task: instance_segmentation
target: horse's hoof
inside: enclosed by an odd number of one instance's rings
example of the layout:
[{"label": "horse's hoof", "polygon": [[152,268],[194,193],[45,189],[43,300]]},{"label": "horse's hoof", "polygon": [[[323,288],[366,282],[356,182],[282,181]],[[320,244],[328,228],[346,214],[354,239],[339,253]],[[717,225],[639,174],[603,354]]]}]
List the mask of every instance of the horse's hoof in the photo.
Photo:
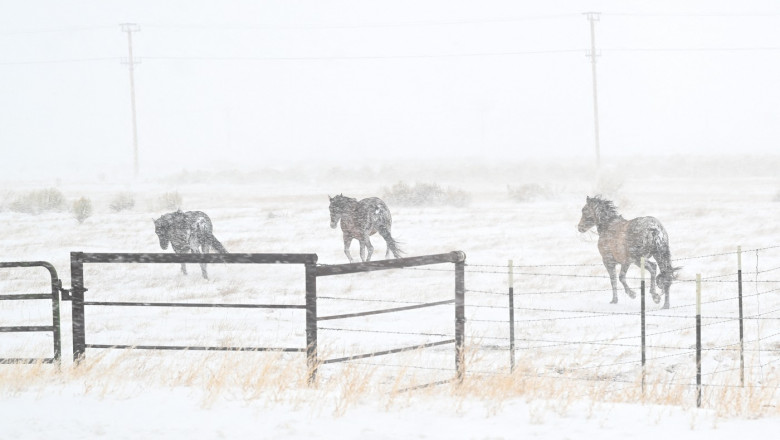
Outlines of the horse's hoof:
[{"label": "horse's hoof", "polygon": [[610,301],[610,304],[617,304],[618,302],[618,300],[616,299],[612,299],[614,300]]},{"label": "horse's hoof", "polygon": [[669,309],[669,304],[667,303],[666,302],[662,308],[663,309]]},{"label": "horse's hoof", "polygon": [[627,295],[632,299],[636,298],[636,292],[630,289],[626,291]]},{"label": "horse's hoof", "polygon": [[656,295],[654,294],[653,293],[652,298],[655,304],[659,304],[661,299],[660,295]]}]

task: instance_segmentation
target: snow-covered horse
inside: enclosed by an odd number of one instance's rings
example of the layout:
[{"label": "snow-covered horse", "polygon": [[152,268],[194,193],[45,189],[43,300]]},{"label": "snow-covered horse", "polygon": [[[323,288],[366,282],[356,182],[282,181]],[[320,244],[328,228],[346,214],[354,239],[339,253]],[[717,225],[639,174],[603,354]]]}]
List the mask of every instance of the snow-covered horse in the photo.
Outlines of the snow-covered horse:
[{"label": "snow-covered horse", "polygon": [[[619,279],[629,297],[635,298],[636,294],[627,284],[625,278],[628,269],[631,264],[638,266],[642,263],[640,258],[645,257],[645,266],[650,274],[650,292],[656,304],[660,302],[660,296],[656,292],[656,281],[665,294],[664,310],[669,308],[669,289],[679,269],[672,266],[667,232],[657,219],[649,216],[626,220],[620,215],[612,201],[596,196],[586,198],[586,203],[582,209],[582,216],[578,225],[579,232],[584,233],[595,225],[599,235],[598,246],[604,265],[609,273],[613,294],[612,303],[618,303],[615,271],[617,263],[621,265]],[[656,267],[661,270],[656,277]],[[655,262],[649,261],[649,257],[655,258]]]},{"label": "snow-covered horse", "polygon": [[[159,240],[160,246],[163,250],[167,249],[169,242],[175,253],[208,253],[212,246],[219,253],[228,253],[224,246],[213,236],[211,219],[206,214],[200,211],[190,211],[184,212],[180,211],[165,214],[159,218],[154,220],[155,230]],[[205,262],[200,264],[203,278],[208,279]],[[186,265],[181,263],[181,272],[186,275]]]},{"label": "snow-covered horse", "polygon": [[331,228],[335,229],[340,221],[343,234],[344,249],[345,254],[351,263],[353,259],[349,249],[353,239],[357,239],[360,244],[360,256],[362,261],[370,261],[374,248],[370,241],[370,236],[378,232],[383,237],[387,244],[386,259],[392,253],[395,258],[399,258],[402,252],[391,235],[392,218],[388,207],[381,199],[374,197],[359,200],[341,195],[330,197],[330,207]]}]

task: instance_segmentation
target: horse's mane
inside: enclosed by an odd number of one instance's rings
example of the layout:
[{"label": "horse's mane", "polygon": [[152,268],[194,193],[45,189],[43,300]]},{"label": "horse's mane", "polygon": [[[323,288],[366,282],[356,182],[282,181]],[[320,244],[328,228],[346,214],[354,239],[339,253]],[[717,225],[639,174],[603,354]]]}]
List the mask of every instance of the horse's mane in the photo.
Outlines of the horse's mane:
[{"label": "horse's mane", "polygon": [[340,194],[333,197],[332,200],[334,202],[338,205],[341,205],[345,203],[349,203],[351,202],[356,203],[358,199],[345,196],[342,194]]},{"label": "horse's mane", "polygon": [[612,201],[604,198],[600,195],[597,195],[589,199],[598,217],[603,221],[608,221],[617,218],[621,218],[623,217],[619,214],[615,205]]}]

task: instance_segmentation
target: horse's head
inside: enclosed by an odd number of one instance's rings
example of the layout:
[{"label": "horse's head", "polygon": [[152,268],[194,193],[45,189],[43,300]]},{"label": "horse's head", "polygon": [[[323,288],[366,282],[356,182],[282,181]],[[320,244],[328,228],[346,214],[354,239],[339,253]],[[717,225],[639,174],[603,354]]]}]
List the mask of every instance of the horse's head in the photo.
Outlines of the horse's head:
[{"label": "horse's head", "polygon": [[673,267],[675,268],[664,269],[660,270],[656,278],[657,285],[661,288],[663,292],[668,293],[671,285],[678,277],[678,273],[683,267]]},{"label": "horse's head", "polygon": [[334,197],[329,196],[330,206],[329,204],[330,217],[331,219],[330,224],[331,228],[335,229],[344,212],[346,205],[350,198],[342,196],[341,194]]},{"label": "horse's head", "polygon": [[583,233],[587,231],[597,224],[597,220],[596,211],[594,206],[594,202],[597,198],[592,198],[586,195],[586,203],[582,209],[582,215],[577,228],[580,233]]},{"label": "horse's head", "polygon": [[170,240],[169,237],[169,224],[165,218],[161,217],[158,219],[153,220],[155,225],[155,232],[157,235],[159,240],[160,246],[163,250],[167,249]]}]

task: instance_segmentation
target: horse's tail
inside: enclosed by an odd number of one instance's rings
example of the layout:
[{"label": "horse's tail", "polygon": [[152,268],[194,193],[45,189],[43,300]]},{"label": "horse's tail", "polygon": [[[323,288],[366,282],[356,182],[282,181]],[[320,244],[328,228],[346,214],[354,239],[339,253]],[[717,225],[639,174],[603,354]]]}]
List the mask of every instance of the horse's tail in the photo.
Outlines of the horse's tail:
[{"label": "horse's tail", "polygon": [[226,249],[221,243],[213,234],[212,232],[205,236],[211,246],[219,253],[229,253]]},{"label": "horse's tail", "polygon": [[383,224],[379,224],[381,225],[377,225],[377,230],[380,235],[386,241],[388,248],[393,254],[395,258],[401,258],[403,252],[400,248],[399,243],[392,237],[389,229]]},{"label": "horse's tail", "polygon": [[222,244],[213,234],[211,224],[206,218],[202,217],[198,219],[195,225],[199,236],[218,253],[229,253],[226,249]]},{"label": "horse's tail", "polygon": [[649,228],[649,230],[651,237],[652,249],[651,254],[658,264],[660,272],[668,274],[673,279],[678,271],[682,269],[682,267],[672,267],[671,253],[667,233],[660,224],[658,226]]}]

